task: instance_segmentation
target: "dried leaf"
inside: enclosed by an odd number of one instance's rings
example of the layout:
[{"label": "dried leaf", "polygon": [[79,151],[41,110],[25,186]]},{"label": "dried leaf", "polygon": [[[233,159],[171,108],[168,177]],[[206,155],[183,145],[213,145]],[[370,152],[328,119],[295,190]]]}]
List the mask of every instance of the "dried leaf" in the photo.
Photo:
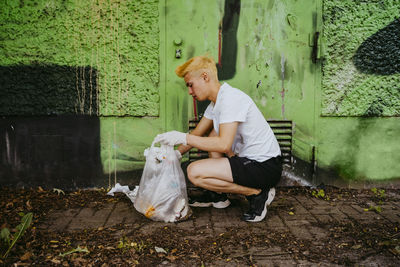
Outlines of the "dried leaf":
[{"label": "dried leaf", "polygon": [[157,253],[163,253],[167,254],[167,253],[163,248],[155,246],[155,249]]},{"label": "dried leaf", "polygon": [[61,264],[61,261],[57,259],[53,258],[55,259],[51,259],[50,261],[55,264]]},{"label": "dried leaf", "polygon": [[30,203],[30,201],[29,199],[26,203],[27,208],[28,210],[32,210],[32,207]]},{"label": "dried leaf", "polygon": [[25,261],[31,258],[32,254],[31,252],[27,252],[21,256],[20,259],[21,261]]},{"label": "dried leaf", "polygon": [[65,195],[64,191],[60,189],[57,188],[53,188],[53,192],[56,192],[59,196],[61,194]]},{"label": "dried leaf", "polygon": [[170,255],[171,256],[166,256],[166,258],[172,262],[176,260],[178,257]]}]

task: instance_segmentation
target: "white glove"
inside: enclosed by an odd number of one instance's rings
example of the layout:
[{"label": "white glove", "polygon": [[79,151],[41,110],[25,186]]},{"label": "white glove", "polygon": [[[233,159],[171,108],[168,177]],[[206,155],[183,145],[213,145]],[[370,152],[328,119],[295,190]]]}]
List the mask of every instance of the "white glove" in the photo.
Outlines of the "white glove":
[{"label": "white glove", "polygon": [[179,161],[180,160],[182,159],[182,156],[179,150],[174,150],[176,155]]},{"label": "white glove", "polygon": [[182,144],[186,145],[187,144],[186,137],[186,133],[184,133],[176,131],[172,131],[157,135],[155,139],[154,140],[155,143],[160,143],[160,144],[173,146],[175,145]]}]

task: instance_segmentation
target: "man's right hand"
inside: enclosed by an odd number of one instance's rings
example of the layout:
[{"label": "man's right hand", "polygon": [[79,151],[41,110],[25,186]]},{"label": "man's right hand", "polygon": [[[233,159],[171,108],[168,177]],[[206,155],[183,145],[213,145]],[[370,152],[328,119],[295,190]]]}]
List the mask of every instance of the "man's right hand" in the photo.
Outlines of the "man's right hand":
[{"label": "man's right hand", "polygon": [[165,145],[173,146],[175,145],[182,144],[186,145],[187,144],[186,137],[186,133],[184,133],[176,131],[172,131],[157,135],[155,139],[154,138],[154,142],[159,143]]}]

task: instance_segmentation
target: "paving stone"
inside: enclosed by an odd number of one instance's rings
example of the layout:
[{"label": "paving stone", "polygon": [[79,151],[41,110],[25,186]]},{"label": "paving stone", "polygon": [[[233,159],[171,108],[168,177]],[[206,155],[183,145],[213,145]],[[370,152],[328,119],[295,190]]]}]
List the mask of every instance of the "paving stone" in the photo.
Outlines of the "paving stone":
[{"label": "paving stone", "polygon": [[178,228],[188,230],[194,230],[195,228],[194,224],[194,220],[190,219],[185,221],[179,222],[177,222],[176,225]]},{"label": "paving stone", "polygon": [[130,210],[126,203],[122,202],[118,202],[114,207],[108,218],[104,221],[103,226],[105,227],[109,227],[113,226],[117,224],[123,223],[125,218],[130,216],[132,212]]},{"label": "paving stone", "polygon": [[210,215],[210,209],[208,208],[193,208],[194,215],[193,213],[192,218],[194,220],[194,224],[196,228],[210,227],[211,226]]},{"label": "paving stone", "polygon": [[320,214],[324,215],[329,214],[332,209],[332,207],[330,206],[313,206],[312,208],[308,210],[310,213],[317,216],[318,215],[322,215]]},{"label": "paving stone", "polygon": [[269,229],[271,231],[283,231],[288,230],[288,229],[281,219],[278,215],[273,215],[275,216],[268,217],[266,222],[267,224],[267,229]]},{"label": "paving stone", "polygon": [[263,266],[283,266],[281,267],[286,266],[288,267],[293,266],[297,266],[297,262],[292,259],[288,258],[286,259],[281,259],[278,261],[273,261],[273,265],[265,265],[261,263],[263,262],[260,262],[260,265]]},{"label": "paving stone", "polygon": [[312,226],[308,226],[308,228],[313,237],[319,241],[320,241],[324,240],[328,238],[329,232],[326,230],[320,227]]},{"label": "paving stone", "polygon": [[394,224],[399,223],[400,223],[400,208],[399,208],[392,203],[389,203],[381,205],[381,210],[382,210],[379,214],[389,221]]},{"label": "paving stone", "polygon": [[348,216],[349,217],[356,220],[361,214],[360,212],[350,206],[345,205],[341,205],[339,208],[341,212],[342,212]]},{"label": "paving stone", "polygon": [[313,237],[306,226],[308,226],[310,223],[308,221],[300,220],[298,221],[287,221],[285,222],[288,227],[289,228],[291,233],[296,236],[296,238],[303,240],[311,240],[314,238]]},{"label": "paving stone", "polygon": [[[366,211],[362,208],[359,206],[355,204],[352,205],[346,206],[342,206],[341,210],[350,217],[354,220],[355,220],[361,223],[369,223],[375,220],[379,217],[382,217],[373,211]],[[356,213],[354,211],[355,209]],[[383,218],[384,217],[380,218],[383,219]]]},{"label": "paving stone", "polygon": [[[47,225],[48,229],[50,230],[57,231],[61,231],[65,230],[72,220],[74,216],[75,216],[79,213],[81,209],[69,209],[65,211],[56,211],[51,214],[48,218],[48,221],[51,221],[51,223]],[[43,229],[45,228],[40,228]]]},{"label": "paving stone", "polygon": [[324,262],[320,262],[316,263],[317,262],[312,262],[304,260],[300,260],[297,262],[297,266],[302,267],[311,267],[315,266],[322,267],[332,267],[343,266],[341,265],[333,264]]},{"label": "paving stone", "polygon": [[335,206],[333,207],[332,207],[329,213],[330,216],[338,222],[346,222],[350,221],[349,217],[345,214],[343,213],[339,207]]},{"label": "paving stone", "polygon": [[268,248],[262,247],[253,247],[249,248],[248,252],[251,256],[253,262],[258,266],[272,266],[277,264],[278,262],[279,266],[295,266],[296,262],[292,259],[291,260],[291,255],[287,252],[283,251],[280,247],[275,246],[273,247]]},{"label": "paving stone", "polygon": [[329,224],[333,222],[334,220],[330,215],[326,214],[317,214],[319,215],[315,215],[316,219],[321,223],[325,224]]}]

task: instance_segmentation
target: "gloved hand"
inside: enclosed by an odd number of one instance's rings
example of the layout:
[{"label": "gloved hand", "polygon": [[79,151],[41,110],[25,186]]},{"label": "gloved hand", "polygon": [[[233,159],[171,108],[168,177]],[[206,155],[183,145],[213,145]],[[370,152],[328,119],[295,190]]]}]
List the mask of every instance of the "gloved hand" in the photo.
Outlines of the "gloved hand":
[{"label": "gloved hand", "polygon": [[178,160],[181,160],[182,159],[182,155],[179,150],[174,150],[176,154],[176,155],[178,158]]},{"label": "gloved hand", "polygon": [[186,145],[187,144],[186,137],[186,133],[184,133],[176,131],[172,131],[157,135],[155,139],[154,140],[155,143],[160,143],[160,144],[173,146],[175,145],[182,144]]}]

